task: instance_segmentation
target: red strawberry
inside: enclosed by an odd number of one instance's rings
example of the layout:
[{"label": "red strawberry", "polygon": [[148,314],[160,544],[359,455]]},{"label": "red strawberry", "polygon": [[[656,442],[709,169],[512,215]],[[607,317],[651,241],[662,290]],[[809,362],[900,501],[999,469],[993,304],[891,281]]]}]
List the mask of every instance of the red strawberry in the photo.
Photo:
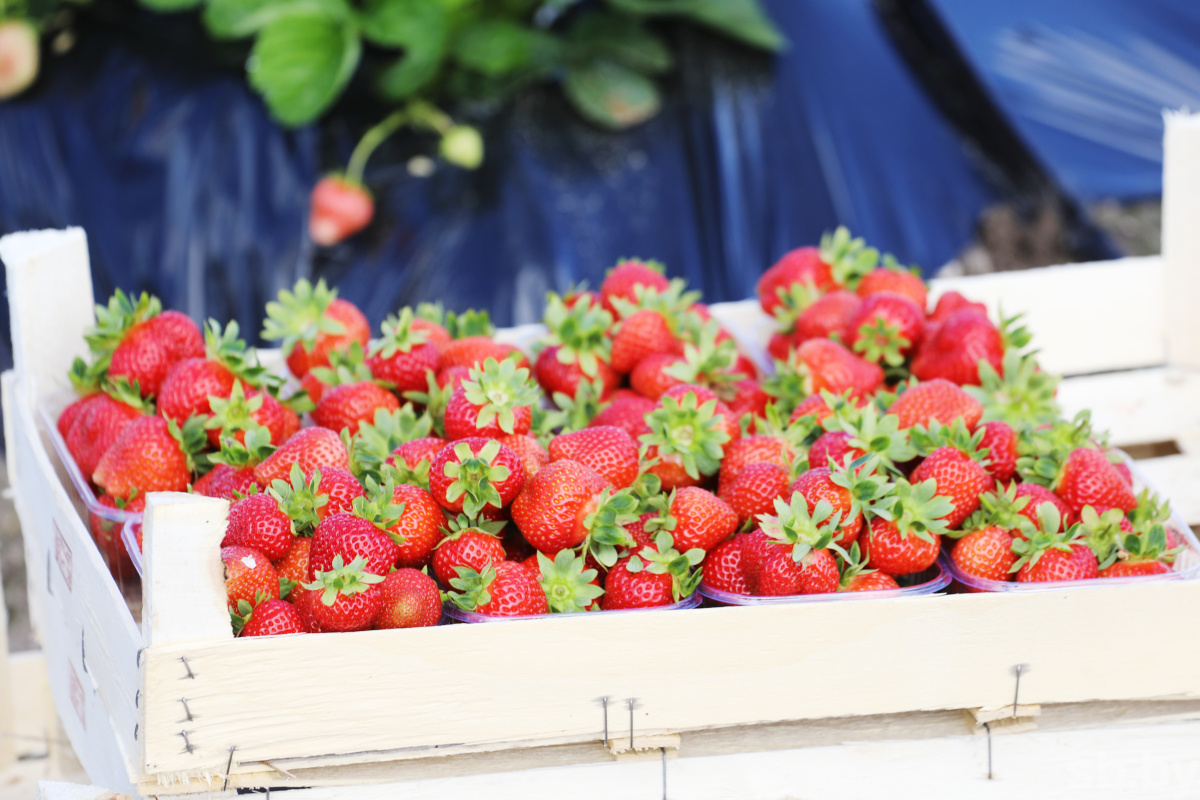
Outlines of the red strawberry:
[{"label": "red strawberry", "polygon": [[605,593],[601,600],[602,609],[607,610],[654,607],[672,604],[692,595],[701,578],[701,573],[692,569],[704,558],[701,550],[691,550],[681,555],[672,545],[671,534],[661,531],[655,535],[654,543],[643,547],[637,553],[619,561],[608,571],[605,581]]},{"label": "red strawberry", "polygon": [[584,541],[589,532],[585,520],[597,510],[609,487],[607,480],[595,471],[577,462],[563,459],[551,463],[538,472],[513,503],[512,512],[513,520],[528,542],[543,553],[556,553],[563,549],[574,548]]},{"label": "red strawberry", "polygon": [[755,529],[749,532],[737,534],[732,540],[738,543],[741,556],[742,571],[748,587],[754,588],[763,565],[772,552],[778,545],[762,529]]},{"label": "red strawberry", "polygon": [[90,387],[85,387],[83,395],[68,405],[60,414],[56,422],[56,428],[65,441],[71,428],[77,420],[81,418],[92,403],[99,401],[105,394]]},{"label": "red strawberry", "polygon": [[616,489],[623,489],[632,484],[639,474],[638,445],[623,429],[610,426],[594,426],[577,431],[561,433],[549,442],[549,454],[551,461],[569,459],[590,468],[599,474]]},{"label": "red strawberry", "polygon": [[454,513],[465,511],[468,517],[474,518],[485,512],[494,513],[509,505],[522,490],[525,480],[524,466],[514,452],[495,440],[478,437],[471,437],[452,442],[441,450],[431,465],[429,473],[430,493],[442,507]]},{"label": "red strawberry", "polygon": [[836,342],[823,339],[812,339],[801,344],[795,353],[794,361],[799,370],[806,376],[808,394],[818,394],[824,390],[838,395],[844,392],[865,396],[873,394],[883,383],[883,371],[878,365],[864,360]]},{"label": "red strawberry", "polygon": [[743,562],[751,592],[758,595],[780,595],[825,593],[836,591],[839,579],[836,561],[828,549],[837,533],[841,515],[826,501],[820,501],[810,514],[806,500],[801,494],[793,494],[789,501],[778,499],[774,505],[775,514],[761,517],[761,530],[767,537],[763,542],[754,542],[757,552],[752,557],[746,550],[747,541],[743,539]]},{"label": "red strawberry", "polygon": [[918,425],[928,428],[935,419],[948,427],[957,419],[961,419],[968,430],[974,430],[982,417],[983,409],[978,400],[947,380],[936,378],[910,386],[893,402],[887,412],[899,417],[901,430]]},{"label": "red strawberry", "polygon": [[403,443],[394,449],[387,462],[398,466],[402,466],[413,472],[418,472],[423,462],[426,466],[425,471],[427,475],[429,466],[445,446],[450,443],[445,439],[438,437],[422,437]]},{"label": "red strawberry", "polygon": [[913,472],[911,478],[916,484],[930,479],[936,482],[938,495],[949,498],[955,508],[943,518],[950,529],[957,529],[964,520],[979,508],[981,494],[994,489],[994,481],[979,462],[954,447],[939,447],[927,456]]},{"label": "red strawberry", "polygon": [[244,623],[239,635],[243,637],[287,635],[307,632],[296,608],[287,601],[275,599],[264,602],[252,609],[251,616]]},{"label": "red strawberry", "polygon": [[988,464],[985,468],[997,483],[1008,484],[1016,473],[1017,448],[1018,440],[1016,432],[1008,423],[998,420],[994,420],[982,424],[984,433],[979,447],[988,449]]},{"label": "red strawberry", "polygon": [[706,586],[716,590],[733,594],[746,595],[750,593],[741,565],[741,541],[735,537],[724,541],[709,551],[701,565],[703,572],[703,581]]},{"label": "red strawberry", "polygon": [[432,578],[416,569],[402,568],[388,575],[378,588],[381,599],[381,610],[374,622],[375,629],[387,629],[436,626],[442,617],[441,597],[436,583]]},{"label": "red strawberry", "polygon": [[773,316],[784,303],[781,293],[787,296],[794,285],[807,285],[813,288],[813,295],[836,287],[830,265],[823,260],[821,251],[815,247],[800,247],[785,254],[760,277],[757,286],[757,293],[760,304],[765,313]]},{"label": "red strawberry", "polygon": [[134,493],[143,494],[155,491],[185,491],[191,481],[190,453],[198,452],[204,439],[200,419],[194,419],[181,429],[161,417],[143,416],[130,423],[100,460],[93,475],[94,482],[116,498],[129,499]]},{"label": "red strawberry", "polygon": [[1147,575],[1170,574],[1171,567],[1161,561],[1118,561],[1099,571],[1098,576],[1102,578],[1123,577],[1131,577]]},{"label": "red strawberry", "polygon": [[398,561],[398,547],[389,535],[371,522],[353,514],[341,513],[332,516],[321,522],[314,530],[309,558],[309,575],[335,570],[335,559],[341,558],[343,564],[362,558],[360,568],[376,575],[386,575]]},{"label": "red strawberry", "polygon": [[620,375],[604,360],[596,358],[590,375],[585,369],[580,361],[574,360],[563,361],[563,358],[571,358],[575,357],[566,355],[567,351],[559,345],[550,345],[541,352],[535,362],[536,381],[548,396],[560,393],[572,397],[578,394],[580,383],[594,381],[599,383],[602,397],[607,397],[620,382]]},{"label": "red strawberry", "polygon": [[884,291],[908,297],[923,313],[927,306],[927,288],[924,281],[919,274],[905,270],[888,267],[879,267],[864,275],[858,285],[856,291],[859,296],[866,298]]},{"label": "red strawberry", "polygon": [[300,419],[296,412],[284,405],[271,394],[250,388],[243,391],[241,384],[235,384],[227,399],[220,399],[213,395],[210,399],[211,418],[205,424],[210,442],[215,448],[220,446],[222,437],[229,437],[244,445],[247,431],[257,426],[263,427],[268,432],[268,440],[271,444],[278,445],[296,433],[300,427]]},{"label": "red strawberry", "polygon": [[323,467],[349,468],[349,458],[346,448],[337,433],[322,427],[303,428],[280,445],[278,449],[255,468],[255,476],[260,486],[269,486],[275,480],[287,480],[293,464],[298,464],[303,474],[311,474],[316,468]]},{"label": "red strawberry", "polygon": [[372,421],[377,408],[392,411],[399,410],[400,403],[394,394],[370,381],[333,386],[325,391],[312,414],[313,420],[317,425],[335,431],[347,430],[351,436],[357,433],[360,423]]},{"label": "red strawberry", "polygon": [[171,367],[162,383],[157,400],[159,414],[180,424],[195,414],[206,415],[211,412],[209,397],[228,398],[237,379],[227,367],[216,361],[203,357],[182,359]]},{"label": "red strawberry", "polygon": [[353,513],[355,499],[365,496],[363,488],[356,477],[348,471],[334,467],[324,467],[316,470],[305,478],[310,479],[320,472],[317,494],[327,495],[328,501],[316,510],[318,518],[323,520],[337,513]]},{"label": "red strawberry", "polygon": [[879,292],[868,296],[847,323],[846,340],[851,349],[870,361],[898,366],[917,348],[923,336],[925,324],[924,310],[907,297],[888,292]]},{"label": "red strawberry", "polygon": [[599,306],[589,303],[576,303],[569,306],[557,293],[548,293],[543,321],[546,327],[545,347],[536,360],[536,373],[538,382],[550,397],[559,392],[571,397],[576,396],[582,382],[587,381],[599,384],[601,396],[607,396],[620,381],[618,373],[611,365],[610,342],[607,333],[613,322],[613,315]]},{"label": "red strawberry", "polygon": [[377,380],[391,384],[395,392],[423,391],[427,386],[426,371],[437,371],[439,364],[438,347],[430,341],[431,336],[425,326],[434,324],[414,317],[410,308],[404,308],[398,316],[389,316],[382,325],[380,339],[372,344],[365,362],[373,377]]},{"label": "red strawberry", "polygon": [[735,533],[738,521],[736,512],[723,500],[704,489],[696,487],[684,487],[672,493],[666,514],[662,518],[663,526],[671,532],[674,546],[684,552],[694,549],[709,551]]},{"label": "red strawberry", "polygon": [[734,423],[730,412],[720,413],[720,402],[712,398],[703,402],[690,387],[681,400],[667,394],[645,420],[651,431],[640,437],[644,457],[653,462],[646,470],[660,478],[664,491],[700,483],[707,476],[717,473],[726,443],[731,439],[729,429]]},{"label": "red strawberry", "polygon": [[804,399],[796,405],[789,417],[789,425],[794,423],[806,416],[811,416],[818,424],[830,417],[835,413],[829,406],[822,395],[816,394]]},{"label": "red strawberry", "polygon": [[505,435],[497,438],[500,443],[514,452],[520,460],[524,468],[526,483],[544,466],[550,462],[551,458],[547,449],[534,437],[530,435]]},{"label": "red strawberry", "polygon": [[629,373],[645,357],[655,354],[677,354],[678,341],[665,317],[659,311],[652,309],[640,309],[621,321],[612,337],[611,352],[611,367],[619,373]]},{"label": "red strawberry", "polygon": [[274,496],[264,494],[253,494],[235,502],[230,507],[226,531],[221,547],[238,546],[256,549],[272,561],[282,559],[291,547],[294,536],[291,519],[281,510]]},{"label": "red strawberry", "polygon": [[[1020,567],[1016,578],[1018,582],[1072,581],[1090,579],[1100,577],[1096,557],[1086,545],[1078,542],[1049,547],[1041,551],[1040,558],[1031,559]],[[1038,549],[1030,551],[1036,553]]]},{"label": "red strawberry", "polygon": [[460,569],[459,576],[451,579],[451,585],[459,591],[449,593],[451,601],[465,610],[488,616],[523,616],[549,613],[546,595],[534,574],[520,563],[500,561],[487,566],[481,573],[469,568]]},{"label": "red strawberry", "polygon": [[336,290],[329,290],[322,278],[314,287],[308,280],[300,279],[291,291],[281,289],[278,300],[267,303],[267,318],[262,337],[272,341],[280,341],[282,349],[287,353],[287,366],[294,376],[302,379],[313,367],[325,367],[329,365],[329,355],[331,351],[345,352],[354,344],[366,349],[370,335],[370,327],[365,317],[357,307],[345,300],[338,298]]},{"label": "red strawberry", "polygon": [[203,338],[197,326],[184,315],[173,311],[167,311],[134,324],[125,331],[119,343],[111,353],[108,375],[112,378],[123,378],[138,386],[143,397],[156,394],[172,366],[184,358],[204,356]]},{"label": "red strawberry", "polygon": [[827,502],[835,512],[839,513],[838,529],[833,536],[833,543],[843,548],[849,548],[857,538],[861,530],[863,521],[861,506],[856,500],[849,487],[838,482],[839,480],[852,486],[877,486],[883,483],[883,479],[873,482],[866,476],[857,477],[849,470],[839,469],[836,473],[827,467],[817,467],[802,473],[791,485],[787,495],[799,494],[805,498],[809,512],[813,513],[820,502]]},{"label": "red strawberry", "polygon": [[744,468],[755,463],[770,463],[787,470],[790,466],[795,454],[791,445],[783,436],[763,435],[755,435],[740,438],[727,444],[725,448],[719,471],[719,484],[723,487],[731,483]]},{"label": "red strawberry", "polygon": [[1008,581],[1012,579],[1010,568],[1016,560],[1016,556],[1012,551],[1013,536],[1006,530],[995,526],[989,526],[970,532],[958,541],[951,552],[951,558],[957,568],[966,574],[995,581]]},{"label": "red strawberry", "polygon": [[837,591],[843,592],[860,591],[871,591],[894,590],[900,588],[895,579],[883,572],[877,571],[866,571],[855,575],[840,585]]},{"label": "red strawberry", "polygon": [[1089,448],[1077,448],[1071,452],[1062,468],[1056,493],[1076,515],[1086,505],[1097,507],[1119,508],[1126,512],[1132,511],[1137,505],[1137,498],[1102,450]]},{"label": "red strawberry", "polygon": [[739,527],[751,523],[763,514],[769,514],[774,506],[774,500],[785,496],[788,492],[790,477],[788,471],[776,464],[761,462],[746,465],[731,481],[721,481],[719,495],[735,512]]},{"label": "red strawberry", "polygon": [[656,407],[655,400],[639,396],[633,397],[624,397],[616,398],[593,418],[588,426],[613,426],[624,430],[636,441],[641,435],[650,432],[644,417]]},{"label": "red strawberry", "polygon": [[657,399],[669,388],[684,383],[681,379],[669,375],[664,371],[668,368],[685,362],[684,357],[663,353],[657,353],[645,357],[637,363],[630,374],[630,383],[633,389],[643,396],[652,399]]},{"label": "red strawberry", "polygon": [[[127,427],[147,411],[141,404],[140,398],[129,391],[117,391],[123,400],[101,391],[86,398],[86,405],[74,411],[72,423],[63,434],[64,442],[83,475],[90,480],[105,453],[120,437]],[[62,432],[62,418],[59,425]]]},{"label": "red strawberry", "polygon": [[499,362],[512,359],[520,366],[528,367],[528,359],[513,346],[494,342],[490,337],[479,335],[454,339],[442,349],[439,363],[442,370],[456,366],[470,368],[482,366],[487,359],[493,359]]},{"label": "red strawberry", "polygon": [[791,346],[797,346],[810,339],[827,339],[835,335],[842,336],[848,328],[848,324],[862,305],[864,301],[854,293],[844,290],[836,290],[824,295],[798,316],[790,342]]},{"label": "red strawberry", "polygon": [[788,547],[778,547],[769,555],[760,572],[754,588],[755,594],[771,596],[802,594],[823,594],[837,591],[839,580],[836,558],[827,550],[821,549],[809,552],[804,560],[797,562]]},{"label": "red strawberry", "polygon": [[503,523],[479,523],[472,526],[463,516],[450,524],[450,533],[437,545],[432,562],[433,573],[443,586],[450,586],[453,579],[459,576],[456,568],[467,567],[478,572],[483,571],[488,565],[505,560],[505,550],[497,535],[503,527]]},{"label": "red strawberry", "polygon": [[436,547],[444,535],[442,528],[446,524],[444,512],[430,494],[422,488],[409,485],[399,485],[394,488],[393,502],[404,506],[398,522],[390,528],[403,537],[403,542],[398,545],[400,553],[397,562],[398,567],[420,569],[430,564]]},{"label": "red strawberry", "polygon": [[217,464],[214,468],[192,484],[194,493],[209,497],[233,500],[239,495],[244,496],[257,491],[258,487],[254,475],[254,468],[250,466],[235,468],[225,464]]},{"label": "red strawberry", "polygon": [[561,550],[552,559],[544,554],[536,553],[521,563],[535,575],[542,587],[551,613],[570,613],[599,610],[598,598],[604,593],[599,581],[599,570],[588,563],[591,559],[575,555],[574,550]]},{"label": "red strawberry", "polygon": [[727,405],[732,413],[734,419],[738,420],[748,417],[761,417],[765,416],[767,405],[773,400],[757,379],[746,378],[729,385],[729,390],[735,394],[727,400]]},{"label": "red strawberry", "polygon": [[937,559],[940,548],[940,534],[946,531],[945,517],[953,510],[950,500],[937,494],[934,481],[928,480],[914,485],[901,478],[893,484],[892,495],[895,499],[890,508],[891,521],[880,517],[869,518],[858,542],[870,568],[877,569],[894,576],[901,576],[920,572],[932,566]]},{"label": "red strawberry", "polygon": [[531,426],[531,406],[540,401],[540,393],[527,368],[519,368],[512,360],[497,361],[489,358],[481,368],[473,368],[467,381],[454,391],[446,407],[444,418],[446,436],[452,440],[470,437],[496,437],[507,434],[528,434]]},{"label": "red strawberry", "polygon": [[238,604],[245,603],[251,608],[266,600],[279,599],[279,577],[269,560],[259,551],[244,547],[232,546],[221,548],[221,558],[224,564],[227,604],[230,611],[241,611]]},{"label": "red strawberry", "polygon": [[312,537],[294,537],[287,553],[273,564],[281,580],[295,584],[286,599],[294,603],[305,590],[302,584],[310,580],[309,559],[312,542]]},{"label": "red strawberry", "polygon": [[[135,576],[135,570],[122,537],[124,519],[109,519],[99,514],[91,514],[92,534],[112,574],[119,578]],[[145,495],[137,495],[127,502],[113,498],[109,495],[100,495],[97,499],[98,504],[105,507],[130,514],[141,513],[145,507]],[[140,551],[140,538],[138,545]]]},{"label": "red strawberry", "polygon": [[[1054,506],[1060,518],[1061,526],[1066,527],[1072,524],[1074,515],[1070,508],[1055,494],[1045,487],[1034,483],[1020,483],[1015,486],[1014,499],[1027,497],[1028,501],[1017,513],[1022,515],[1035,525],[1040,525],[1038,510],[1043,503],[1049,503]],[[1047,531],[1053,533],[1058,531]]]},{"label": "red strawberry", "polygon": [[846,458],[856,459],[865,454],[865,452],[850,445],[852,435],[843,431],[830,431],[821,435],[812,445],[809,450],[808,461],[810,465],[815,466],[841,465],[845,463]]},{"label": "red strawberry", "polygon": [[929,322],[942,322],[955,312],[964,309],[972,309],[987,317],[987,309],[984,304],[967,300],[963,295],[956,291],[948,291],[940,296],[933,311],[929,316]]},{"label": "red strawberry", "polygon": [[329,175],[320,179],[312,190],[310,201],[309,234],[314,243],[320,246],[330,246],[338,243],[360,231],[369,224],[374,214],[374,203],[371,194],[362,184],[339,175]]},{"label": "red strawberry", "polygon": [[617,263],[608,273],[599,290],[602,304],[605,309],[616,318],[617,312],[613,302],[616,297],[634,303],[637,299],[637,287],[644,287],[643,291],[648,290],[663,292],[671,286],[668,280],[662,273],[662,265],[657,262],[634,259],[626,259]]},{"label": "red strawberry", "polygon": [[980,385],[979,369],[979,361],[986,361],[999,373],[1003,374],[1002,365],[1004,345],[1001,333],[985,316],[972,308],[965,308],[951,314],[925,337],[912,362],[912,374],[922,381],[942,378],[959,385]]},{"label": "red strawberry", "polygon": [[382,596],[378,584],[383,582],[384,576],[366,572],[365,558],[359,557],[345,565],[341,556],[336,556],[328,570],[318,570],[313,581],[304,587],[308,590],[301,598],[298,610],[309,632],[343,632],[370,629],[382,608]]}]

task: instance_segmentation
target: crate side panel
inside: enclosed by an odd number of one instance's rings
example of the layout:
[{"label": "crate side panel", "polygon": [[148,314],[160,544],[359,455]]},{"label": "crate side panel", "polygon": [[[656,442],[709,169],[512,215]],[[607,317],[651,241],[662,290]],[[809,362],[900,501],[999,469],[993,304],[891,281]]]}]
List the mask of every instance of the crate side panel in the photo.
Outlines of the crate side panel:
[{"label": "crate side panel", "polygon": [[1200,433],[1200,371],[1174,367],[1158,367],[1068,378],[1061,382],[1057,398],[1068,419],[1084,409],[1090,410],[1095,429],[1108,431],[1110,444],[1121,446],[1174,440]]},{"label": "crate side panel", "polygon": [[[1200,622],[1171,612],[1200,601],[1200,581],[1148,586],[1105,587],[1033,594],[967,595],[571,618],[386,632],[285,637],[269,641],[236,640],[204,647],[153,648],[147,652],[147,773],[223,769],[231,746],[242,762],[359,752],[364,762],[391,758],[386,751],[444,745],[599,740],[603,723],[598,698],[638,698],[634,727],[648,734],[784,720],[1000,705],[1012,699],[1012,665],[1035,665],[1022,682],[1022,702],[1037,703],[1200,695],[1200,675],[1192,666],[1200,651]],[[1110,631],[1135,626],[1155,645],[1153,660],[1144,649],[1127,647]],[[812,690],[802,676],[833,675],[847,691]],[[878,681],[878,660],[860,658],[863,652],[889,653],[888,681]],[[184,696],[197,718],[186,727],[179,724]],[[185,727],[196,749],[180,754],[177,744]],[[1031,628],[1027,620],[1050,615],[1057,625]],[[287,668],[287,682],[274,677]]]}]

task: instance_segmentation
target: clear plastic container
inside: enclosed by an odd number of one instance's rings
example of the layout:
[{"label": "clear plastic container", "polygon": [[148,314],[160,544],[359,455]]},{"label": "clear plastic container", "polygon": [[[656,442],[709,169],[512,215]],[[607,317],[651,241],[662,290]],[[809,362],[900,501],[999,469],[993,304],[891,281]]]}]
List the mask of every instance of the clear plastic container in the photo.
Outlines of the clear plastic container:
[{"label": "clear plastic container", "polygon": [[44,431],[51,441],[60,469],[60,476],[65,474],[64,485],[74,501],[81,517],[91,532],[94,540],[111,573],[117,581],[140,582],[140,569],[136,569],[132,551],[128,551],[122,542],[126,523],[136,519],[140,524],[142,512],[129,512],[107,506],[100,503],[92,486],[75,462],[57,428],[57,414],[51,408],[43,406],[37,410]]},{"label": "clear plastic container", "polygon": [[144,574],[140,539],[143,522],[141,515],[137,515],[127,520],[122,529],[122,540],[134,568],[139,577]]},{"label": "clear plastic container", "polygon": [[443,620],[447,619],[462,623],[491,623],[538,619],[550,617],[573,616],[600,614],[604,615],[630,613],[642,613],[691,609],[699,605],[702,599],[697,593],[674,604],[642,609],[622,609],[609,611],[587,612],[576,612],[569,614],[544,614],[513,616],[491,616],[463,610],[447,600],[443,605]]},{"label": "clear plastic container", "polygon": [[896,578],[901,588],[884,590],[823,593],[819,594],[772,596],[741,595],[718,590],[701,581],[698,591],[706,600],[715,605],[730,606],[751,606],[850,601],[936,594],[950,585],[951,577],[940,562],[922,572]]}]

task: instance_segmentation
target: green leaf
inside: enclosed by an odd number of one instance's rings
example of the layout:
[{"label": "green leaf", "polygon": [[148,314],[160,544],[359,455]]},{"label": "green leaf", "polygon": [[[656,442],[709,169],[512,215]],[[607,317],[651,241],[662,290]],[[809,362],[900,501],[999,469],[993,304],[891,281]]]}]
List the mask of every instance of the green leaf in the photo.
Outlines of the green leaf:
[{"label": "green leaf", "polygon": [[787,43],[786,39],[765,13],[758,0],[607,0],[610,6],[632,14],[681,16],[711,28],[721,34],[755,47],[773,51],[783,50]]},{"label": "green leaf", "polygon": [[661,103],[658,90],[654,83],[641,74],[612,61],[601,60],[569,70],[564,85],[566,96],[579,113],[593,123],[615,130],[621,130],[641,124],[658,113]]},{"label": "green leaf", "polygon": [[279,18],[293,15],[310,13],[323,14],[335,19],[344,19],[348,14],[349,8],[345,0],[209,0],[202,17],[212,36],[218,39],[235,39],[252,35]]},{"label": "green leaf", "polygon": [[485,19],[470,23],[459,32],[453,44],[453,56],[463,66],[490,76],[498,76],[518,70],[536,60],[544,59],[548,52],[557,49],[550,44],[556,40],[550,35],[505,19]]},{"label": "green leaf", "polygon": [[643,73],[654,74],[666,71],[672,66],[673,58],[669,49],[662,39],[647,30],[635,19],[614,14],[599,13],[586,16],[571,29],[567,37],[573,46],[573,52],[588,54],[587,61],[597,57],[606,57],[625,66]]},{"label": "green leaf", "polygon": [[279,17],[263,28],[256,41],[248,65],[249,81],[262,94],[274,117],[284,125],[297,126],[311,122],[334,102],[357,67],[361,53],[361,43],[356,28],[346,20],[340,22],[325,14],[306,13]]},{"label": "green leaf", "polygon": [[366,0],[359,15],[363,38],[375,44],[387,47],[399,47],[412,50],[427,47],[429,42],[444,40],[449,28],[449,15],[441,3],[428,0]]},{"label": "green leaf", "polygon": [[156,12],[173,12],[193,9],[200,4],[203,0],[140,0],[142,5]]}]

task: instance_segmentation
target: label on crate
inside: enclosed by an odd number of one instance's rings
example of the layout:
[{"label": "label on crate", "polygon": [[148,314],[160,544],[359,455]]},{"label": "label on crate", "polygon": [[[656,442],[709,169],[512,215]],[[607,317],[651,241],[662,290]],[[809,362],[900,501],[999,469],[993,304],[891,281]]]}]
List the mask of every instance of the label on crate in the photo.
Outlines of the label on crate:
[{"label": "label on crate", "polygon": [[67,663],[69,675],[69,689],[70,699],[81,725],[84,731],[86,731],[86,696],[84,688],[76,673],[72,663],[68,659]]},{"label": "label on crate", "polygon": [[73,555],[70,547],[62,534],[56,520],[54,524],[55,532],[55,557],[68,591],[73,591]]}]

